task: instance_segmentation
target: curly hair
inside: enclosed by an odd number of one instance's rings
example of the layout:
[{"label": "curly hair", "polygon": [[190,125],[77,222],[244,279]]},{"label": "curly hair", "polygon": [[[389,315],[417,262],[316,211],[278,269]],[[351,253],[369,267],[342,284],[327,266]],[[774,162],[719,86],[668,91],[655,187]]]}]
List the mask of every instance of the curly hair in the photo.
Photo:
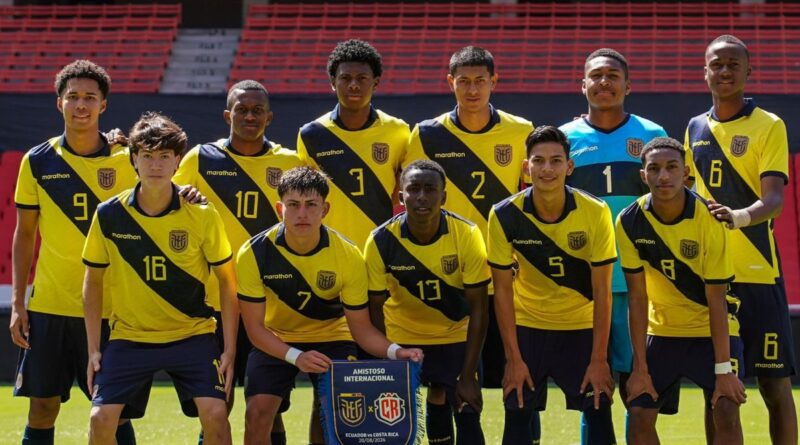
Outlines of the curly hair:
[{"label": "curly hair", "polygon": [[63,67],[61,71],[56,76],[54,86],[58,96],[61,97],[70,79],[83,78],[91,79],[97,82],[102,95],[103,99],[107,97],[112,80],[104,68],[88,60],[79,59]]},{"label": "curly hair", "polygon": [[329,56],[327,67],[328,73],[331,78],[335,77],[339,65],[344,62],[356,62],[365,63],[369,65],[375,78],[382,76],[382,58],[379,52],[369,43],[361,40],[351,39],[346,41],[338,43]]}]

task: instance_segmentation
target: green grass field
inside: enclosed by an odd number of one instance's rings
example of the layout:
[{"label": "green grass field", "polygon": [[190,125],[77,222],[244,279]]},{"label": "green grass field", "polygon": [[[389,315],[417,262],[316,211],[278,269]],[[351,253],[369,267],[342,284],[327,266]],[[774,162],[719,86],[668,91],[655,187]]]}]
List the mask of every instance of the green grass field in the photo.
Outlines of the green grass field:
[{"label": "green grass field", "polygon": [[[143,445],[156,444],[195,444],[199,423],[182,415],[175,393],[170,384],[153,387],[146,417],[135,422],[138,443]],[[661,416],[657,425],[663,443],[679,443],[683,445],[704,444],[702,391],[694,387],[686,386],[681,393],[681,412],[674,416]],[[579,413],[564,410],[564,400],[558,388],[549,387],[548,411],[542,414],[543,443],[547,445],[578,444]],[[61,445],[86,443],[89,407],[89,403],[78,390],[73,390],[71,402],[63,405],[57,424],[57,443]],[[11,397],[12,387],[3,384],[0,388],[0,444],[19,444],[27,413],[27,399]],[[741,410],[746,443],[769,443],[766,408],[755,387],[749,387],[748,392],[748,401]],[[303,385],[293,392],[291,409],[285,417],[288,444],[306,444],[308,417],[311,404],[311,388]],[[501,440],[503,419],[500,390],[484,390],[484,411],[482,419],[487,444],[499,444]],[[244,404],[237,403],[230,417],[233,430],[234,443],[241,443],[243,435],[243,422]],[[618,438],[622,440],[623,412],[621,403],[617,398],[615,405],[614,419]],[[795,402],[800,406],[800,389],[794,389]],[[237,388],[238,402],[243,400],[241,388]]]}]

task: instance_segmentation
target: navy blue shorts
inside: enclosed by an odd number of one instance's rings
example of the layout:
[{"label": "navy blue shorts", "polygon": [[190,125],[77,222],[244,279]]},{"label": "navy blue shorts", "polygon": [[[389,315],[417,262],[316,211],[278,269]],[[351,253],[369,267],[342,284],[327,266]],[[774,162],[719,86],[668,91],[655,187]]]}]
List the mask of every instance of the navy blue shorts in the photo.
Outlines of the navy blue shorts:
[{"label": "navy blue shorts", "polygon": [[[239,323],[236,348],[236,356],[234,364],[234,385],[244,386],[245,373],[247,360],[249,354],[253,347],[247,335],[242,319],[239,317]],[[224,352],[224,346],[223,323],[221,312],[215,312],[214,317],[217,322],[217,327],[215,335],[220,352]]]},{"label": "navy blue shorts", "polygon": [[[31,349],[21,349],[19,355],[14,392],[15,396],[43,398],[60,397],[62,403],[69,400],[71,387],[76,379],[78,385],[89,400],[91,398],[86,379],[88,359],[87,341],[84,319],[80,317],[72,317],[48,314],[29,311],[29,342]],[[101,327],[101,347],[108,341],[109,332],[107,320],[103,320]]]},{"label": "navy blue shorts", "polygon": [[[675,394],[680,392],[681,378],[685,377],[692,381],[703,389],[708,404],[715,388],[716,379],[714,368],[715,363],[713,345],[710,337],[670,337],[648,336],[646,357],[651,378],[655,389],[659,396],[659,401],[653,401],[649,394],[643,394],[631,401],[630,406],[655,409],[660,408],[667,402],[676,398]],[[730,337],[730,354],[735,373],[741,377],[741,370],[738,365],[741,363],[743,346],[740,337]],[[675,414],[661,410],[662,414]]]},{"label": "navy blue shorts", "polygon": [[[580,389],[587,368],[591,360],[593,334],[591,329],[558,331],[554,330],[546,330],[517,326],[517,339],[522,358],[528,367],[535,388],[532,393],[528,387],[523,387],[523,396],[524,404],[540,411],[546,409],[547,378],[551,377],[561,389],[565,396],[567,409],[584,411],[594,406],[593,390],[590,386],[585,393],[581,393]],[[516,391],[512,391],[505,401],[506,409],[517,409]],[[602,394],[601,403],[610,405],[610,399]]]},{"label": "navy blue shorts", "polygon": [[[286,398],[294,387],[296,375],[300,372],[298,368],[282,359],[271,356],[254,347],[248,358],[244,390],[247,397],[263,394],[274,395]],[[306,343],[289,343],[290,346],[305,351],[315,350],[327,356],[333,360],[356,360],[357,350],[355,342],[351,341],[334,341],[330,342]],[[319,375],[314,373],[308,373],[316,394]]]},{"label": "navy blue shorts", "polygon": [[744,362],[742,368],[746,377],[758,376],[765,377],[787,377],[795,374],[795,363],[793,339],[784,283],[782,279],[778,279],[775,284],[761,284],[731,283],[731,291],[742,301],[737,315],[740,323],[740,334],[744,347]]},{"label": "navy blue shorts", "polygon": [[213,334],[204,334],[169,343],[158,344],[135,342],[124,340],[110,340],[103,352],[100,371],[96,376],[95,381],[97,392],[92,402],[93,406],[116,404],[125,405],[122,418],[140,418],[144,416],[154,375],[157,371],[164,370],[172,378],[184,414],[190,417],[198,417],[197,408],[193,399],[199,397],[210,397],[226,400],[224,377],[218,369],[220,355]]},{"label": "navy blue shorts", "polygon": [[466,342],[456,343],[433,345],[402,345],[405,347],[413,347],[422,349],[424,356],[421,373],[421,382],[427,386],[436,386],[445,388],[447,399],[451,406],[456,407],[455,387],[460,373],[462,369],[466,352]]}]

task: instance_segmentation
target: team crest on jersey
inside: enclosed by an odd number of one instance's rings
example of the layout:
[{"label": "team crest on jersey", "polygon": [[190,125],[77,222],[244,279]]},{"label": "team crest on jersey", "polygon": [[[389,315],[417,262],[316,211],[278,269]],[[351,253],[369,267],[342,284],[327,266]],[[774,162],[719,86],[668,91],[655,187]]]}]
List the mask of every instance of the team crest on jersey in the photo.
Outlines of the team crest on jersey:
[{"label": "team crest on jersey", "polygon": [[376,142],[372,144],[372,157],[375,162],[379,164],[383,164],[386,163],[389,157],[389,144],[380,142]]},{"label": "team crest on jersey", "polygon": [[643,140],[635,138],[628,138],[626,144],[626,150],[629,155],[635,158],[639,159],[643,148],[645,144]]},{"label": "team crest on jersey", "polygon": [[267,184],[273,188],[277,188],[280,179],[282,175],[282,169],[275,167],[268,167],[266,171]]},{"label": "team crest on jersey", "polygon": [[365,419],[365,396],[361,393],[340,393],[338,397],[339,414],[342,421],[347,425],[351,427],[355,427],[361,424]]},{"label": "team crest on jersey", "polygon": [[749,142],[749,137],[737,135],[733,137],[731,142],[730,149],[731,154],[737,157],[744,155],[747,150]]},{"label": "team crest on jersey", "polygon": [[405,418],[405,401],[396,393],[381,393],[378,398],[374,401],[374,412],[377,420],[387,425],[392,426],[397,424]]},{"label": "team crest on jersey", "polygon": [[115,169],[111,168],[100,168],[97,172],[97,176],[98,184],[102,189],[107,190],[111,189],[115,185],[116,179],[116,173]]},{"label": "team crest on jersey", "polygon": [[508,144],[499,144],[494,146],[494,155],[495,161],[498,165],[503,166],[509,165],[512,159],[512,145]]},{"label": "team crest on jersey", "polygon": [[572,232],[568,233],[568,244],[570,248],[574,250],[578,250],[584,247],[587,243],[587,233],[584,231],[578,231],[576,232]]},{"label": "team crest on jersey", "polygon": [[688,259],[692,259],[696,258],[699,252],[699,244],[695,241],[682,239],[680,242],[680,251],[682,256]]},{"label": "team crest on jersey", "polygon": [[458,270],[459,266],[458,255],[447,255],[442,257],[441,258],[441,266],[443,271],[447,276]]},{"label": "team crest on jersey", "polygon": [[175,252],[179,253],[183,251],[187,248],[188,244],[188,232],[184,230],[171,230],[169,236],[169,240],[170,248]]},{"label": "team crest on jersey", "polygon": [[320,270],[317,275],[317,287],[322,290],[328,290],[334,287],[336,279],[336,272],[331,271]]}]

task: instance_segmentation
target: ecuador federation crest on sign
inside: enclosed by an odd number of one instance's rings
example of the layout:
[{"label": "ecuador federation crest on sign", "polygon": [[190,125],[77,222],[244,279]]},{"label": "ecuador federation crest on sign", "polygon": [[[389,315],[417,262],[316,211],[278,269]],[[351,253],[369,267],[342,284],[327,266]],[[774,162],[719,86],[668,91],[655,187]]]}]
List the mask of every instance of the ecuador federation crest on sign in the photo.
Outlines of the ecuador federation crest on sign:
[{"label": "ecuador federation crest on sign", "polygon": [[183,251],[187,248],[188,244],[188,232],[184,230],[172,230],[169,234],[169,244],[171,249],[175,252],[179,253]]},{"label": "ecuador federation crest on sign", "polygon": [[365,396],[361,393],[340,393],[338,397],[339,414],[342,422],[351,427],[355,427],[361,424],[365,419]]},{"label": "ecuador federation crest on sign", "polygon": [[113,168],[100,168],[97,172],[97,178],[98,184],[101,188],[105,190],[109,190],[115,185],[116,179],[116,170]]}]

